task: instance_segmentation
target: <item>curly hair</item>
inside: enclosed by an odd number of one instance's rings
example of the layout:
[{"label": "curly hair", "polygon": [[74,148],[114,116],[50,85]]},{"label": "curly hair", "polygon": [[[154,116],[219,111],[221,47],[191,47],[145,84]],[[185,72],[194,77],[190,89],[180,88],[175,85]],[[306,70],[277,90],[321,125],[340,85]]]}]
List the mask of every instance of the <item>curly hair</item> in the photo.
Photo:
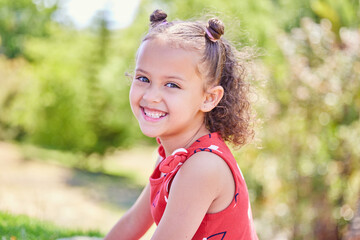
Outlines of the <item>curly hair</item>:
[{"label": "curly hair", "polygon": [[215,108],[205,114],[205,123],[210,132],[219,132],[222,138],[236,146],[240,147],[246,143],[254,136],[252,112],[249,96],[250,89],[250,85],[246,80],[247,73],[245,65],[248,60],[242,52],[237,50],[233,45],[222,36],[224,33],[224,26],[222,22],[216,18],[212,18],[206,23],[199,21],[178,21],[166,22],[167,14],[161,10],[155,10],[150,17],[150,28],[143,41],[159,37],[167,40],[176,47],[198,51],[202,55],[202,60],[199,64],[201,71],[206,77],[207,81],[204,87],[219,85],[223,87],[224,91],[223,97]]}]

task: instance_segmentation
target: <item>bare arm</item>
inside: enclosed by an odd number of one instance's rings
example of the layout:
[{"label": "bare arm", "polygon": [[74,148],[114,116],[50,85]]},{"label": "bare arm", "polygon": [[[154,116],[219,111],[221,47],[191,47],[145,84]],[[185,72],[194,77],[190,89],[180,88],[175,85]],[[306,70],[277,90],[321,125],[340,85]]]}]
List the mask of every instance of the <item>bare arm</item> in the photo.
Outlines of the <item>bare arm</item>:
[{"label": "bare arm", "polygon": [[194,155],[189,159],[185,163],[174,178],[169,195],[167,206],[163,216],[151,240],[157,240],[174,239],[179,240],[192,239],[203,219],[214,201],[221,193],[224,186],[223,182],[219,181],[227,170],[223,160],[214,154],[202,152]]},{"label": "bare arm", "polygon": [[116,224],[104,239],[105,240],[116,240],[120,239],[125,240],[138,240],[141,236],[145,234],[148,229],[150,228],[153,223],[153,221],[150,210],[150,188],[149,183],[143,191],[137,200],[134,204]]},{"label": "bare arm", "polygon": [[[148,183],[134,204],[115,225],[103,240],[116,240],[120,239],[125,240],[137,240],[146,233],[146,232],[151,226],[154,222],[151,215],[150,204],[150,186]],[[158,165],[161,159],[157,158],[156,166]]]}]

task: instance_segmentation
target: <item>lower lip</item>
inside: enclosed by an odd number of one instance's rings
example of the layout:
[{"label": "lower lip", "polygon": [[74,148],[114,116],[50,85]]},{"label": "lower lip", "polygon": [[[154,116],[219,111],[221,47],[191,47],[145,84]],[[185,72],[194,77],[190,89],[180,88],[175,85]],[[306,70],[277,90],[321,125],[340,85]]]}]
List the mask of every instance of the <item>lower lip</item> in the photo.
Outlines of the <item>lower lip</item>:
[{"label": "lower lip", "polygon": [[161,120],[165,117],[167,116],[167,114],[164,116],[162,116],[158,118],[153,118],[149,116],[146,115],[144,111],[144,108],[141,108],[142,115],[146,121],[153,122],[157,122]]}]

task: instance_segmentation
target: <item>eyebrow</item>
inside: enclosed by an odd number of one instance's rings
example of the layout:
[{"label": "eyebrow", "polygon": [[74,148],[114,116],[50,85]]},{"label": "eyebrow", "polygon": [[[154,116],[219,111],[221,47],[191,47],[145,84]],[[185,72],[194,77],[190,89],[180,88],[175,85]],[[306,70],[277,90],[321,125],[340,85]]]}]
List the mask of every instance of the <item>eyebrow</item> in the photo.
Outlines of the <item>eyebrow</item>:
[{"label": "eyebrow", "polygon": [[[179,76],[175,75],[168,75],[170,76],[165,76],[165,78],[170,79],[177,79],[181,81],[185,81],[185,79]],[[145,74],[150,75],[150,73],[140,68],[136,68],[135,71],[136,72],[141,72]]]},{"label": "eyebrow", "polygon": [[146,74],[150,74],[148,72],[140,68],[136,68],[135,71],[135,72],[139,71],[145,73]]}]

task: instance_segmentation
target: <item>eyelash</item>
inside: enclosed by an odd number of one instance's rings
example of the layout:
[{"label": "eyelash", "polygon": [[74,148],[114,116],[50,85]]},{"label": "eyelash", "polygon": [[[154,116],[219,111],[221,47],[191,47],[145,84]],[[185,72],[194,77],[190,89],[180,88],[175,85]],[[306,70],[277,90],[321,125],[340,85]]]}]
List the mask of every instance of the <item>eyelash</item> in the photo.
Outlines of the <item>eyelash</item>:
[{"label": "eyelash", "polygon": [[[179,85],[175,84],[177,83],[170,82],[168,83],[167,83],[164,85],[170,88],[176,88],[180,89]],[[138,76],[140,77],[135,78],[141,82],[149,83],[151,81],[146,77],[142,76]]]},{"label": "eyelash", "polygon": [[[143,76],[138,76],[140,77],[135,78],[141,82],[150,82],[149,79]],[[142,80],[145,79],[147,80]]]},{"label": "eyelash", "polygon": [[171,82],[169,83],[168,83],[164,86],[172,85],[168,87],[172,88],[179,88],[180,90],[180,87],[176,84]]}]

